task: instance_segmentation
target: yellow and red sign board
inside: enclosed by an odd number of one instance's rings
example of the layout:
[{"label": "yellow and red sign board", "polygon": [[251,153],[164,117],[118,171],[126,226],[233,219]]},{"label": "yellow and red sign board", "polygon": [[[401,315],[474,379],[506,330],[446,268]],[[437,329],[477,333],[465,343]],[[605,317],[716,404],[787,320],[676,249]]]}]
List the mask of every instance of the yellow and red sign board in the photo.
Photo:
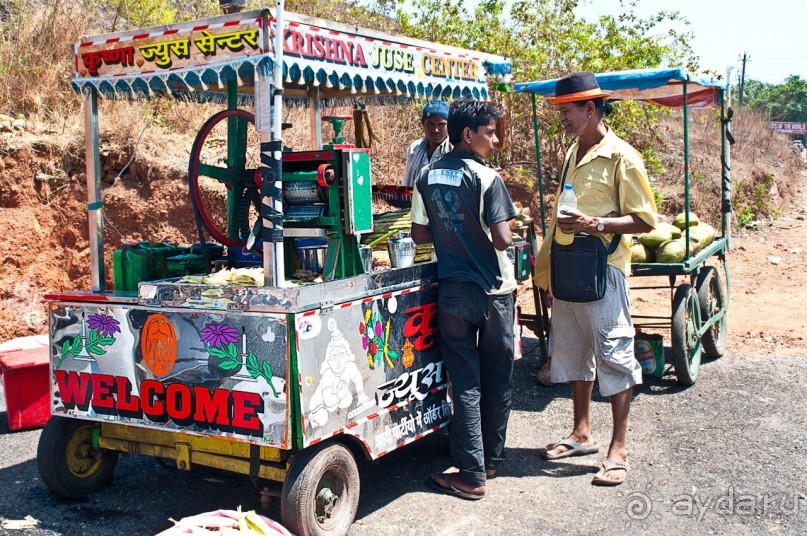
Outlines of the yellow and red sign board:
[{"label": "yellow and red sign board", "polygon": [[[282,38],[285,85],[296,86],[322,85],[323,89],[342,90],[348,88],[378,94],[406,93],[412,95],[472,96],[486,99],[486,75],[509,74],[510,64],[504,58],[417,40],[398,37],[286,13]],[[274,61],[277,56],[272,49],[277,30],[276,21],[267,11],[238,14],[163,27],[86,38],[74,48],[73,82],[76,89],[89,85],[104,92],[147,91],[138,80],[150,80],[158,76],[168,88],[167,80],[175,73],[185,82],[171,87],[206,92],[209,82],[238,79],[239,85],[251,85],[256,66]]]},{"label": "yellow and red sign board", "polygon": [[206,24],[124,36],[84,42],[76,46],[74,58],[74,76],[85,78],[112,77],[133,74],[149,74],[161,71],[173,71],[262,54],[262,31],[259,17],[245,20],[233,20],[215,24]]}]

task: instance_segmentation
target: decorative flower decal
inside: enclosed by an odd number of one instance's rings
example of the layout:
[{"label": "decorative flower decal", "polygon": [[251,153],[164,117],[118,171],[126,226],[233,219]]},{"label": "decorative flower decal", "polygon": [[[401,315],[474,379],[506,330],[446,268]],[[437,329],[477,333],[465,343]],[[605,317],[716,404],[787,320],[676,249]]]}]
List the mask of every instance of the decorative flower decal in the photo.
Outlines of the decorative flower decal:
[{"label": "decorative flower decal", "polygon": [[237,329],[223,324],[212,324],[202,329],[201,336],[202,341],[207,342],[209,347],[207,351],[210,356],[219,359],[218,367],[225,371],[237,371],[243,366],[252,378],[264,377],[276,399],[280,396],[272,382],[273,374],[271,366],[267,361],[259,362],[257,357],[252,352],[246,353],[246,335],[241,333],[243,353],[239,353],[236,343],[239,339],[239,333]]},{"label": "decorative flower decal", "polygon": [[[98,356],[103,355],[107,352],[102,347],[111,345],[115,343],[114,333],[121,333],[120,324],[113,316],[98,313],[88,316],[82,325],[82,334],[71,339],[69,338],[64,340],[60,349],[60,359],[53,368],[59,369],[66,358],[79,356],[82,350],[87,350],[85,356]],[[85,325],[91,329],[85,334]]]},{"label": "decorative flower decal", "polygon": [[388,348],[389,333],[390,327],[390,319],[387,320],[386,329],[386,334],[380,314],[369,309],[365,313],[364,322],[359,323],[359,330],[362,335],[362,348],[368,352],[367,356],[368,364],[372,370],[382,365],[385,360],[390,369],[394,368],[399,356],[397,352]]},{"label": "decorative flower decal", "polygon": [[92,314],[87,319],[87,323],[90,328],[97,331],[102,337],[114,337],[114,333],[120,333],[121,331],[119,321],[110,316],[99,314]]},{"label": "decorative flower decal", "polygon": [[238,329],[222,324],[211,324],[202,330],[201,340],[208,343],[211,348],[221,348],[228,344],[235,344],[238,340]]}]

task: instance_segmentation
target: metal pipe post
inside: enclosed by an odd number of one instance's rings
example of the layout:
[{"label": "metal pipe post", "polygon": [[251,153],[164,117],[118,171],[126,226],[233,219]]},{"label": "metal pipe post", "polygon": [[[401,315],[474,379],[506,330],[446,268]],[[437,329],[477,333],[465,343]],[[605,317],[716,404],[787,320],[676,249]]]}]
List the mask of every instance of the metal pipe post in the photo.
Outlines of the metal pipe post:
[{"label": "metal pipe post", "polygon": [[[275,39],[273,49],[273,81],[271,89],[271,110],[269,114],[271,122],[271,137],[269,142],[261,144],[262,183],[261,188],[261,212],[263,231],[263,244],[265,284],[271,282],[272,286],[281,287],[284,282],[283,218],[282,195],[282,124],[283,68],[284,0],[278,0],[276,4],[275,19]],[[269,95],[258,90],[259,84],[266,90],[266,81],[261,79],[261,83],[256,85],[256,94],[260,92],[265,99]]]},{"label": "metal pipe post", "polygon": [[313,86],[308,92],[310,108],[309,109],[310,127],[311,145],[313,150],[322,150],[321,115],[321,106],[319,86]]},{"label": "metal pipe post", "polygon": [[721,221],[723,228],[723,234],[726,239],[726,247],[729,251],[731,247],[731,173],[730,144],[728,140],[730,133],[730,118],[726,112],[727,102],[730,107],[731,70],[729,69],[727,73],[727,84],[721,104],[721,169],[722,173],[721,190],[722,195],[721,216]]},{"label": "metal pipe post", "polygon": [[94,88],[84,89],[83,100],[85,119],[85,144],[86,176],[88,203],[88,212],[91,276],[92,291],[97,292],[105,290],[105,274],[103,244],[103,210],[101,190],[101,170],[99,152],[99,138],[97,92]]}]

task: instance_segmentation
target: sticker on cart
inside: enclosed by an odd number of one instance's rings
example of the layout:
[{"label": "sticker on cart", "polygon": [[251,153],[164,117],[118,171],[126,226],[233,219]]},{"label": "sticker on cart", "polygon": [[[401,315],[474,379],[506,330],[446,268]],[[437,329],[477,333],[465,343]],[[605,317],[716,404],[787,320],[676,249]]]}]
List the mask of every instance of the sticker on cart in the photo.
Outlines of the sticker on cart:
[{"label": "sticker on cart", "polygon": [[321,333],[321,317],[318,315],[312,315],[310,316],[304,316],[298,319],[296,328],[297,334],[299,339],[303,340],[316,338]]},{"label": "sticker on cart", "polygon": [[344,410],[354,406],[354,392],[356,397],[356,405],[362,408],[372,401],[364,392],[364,382],[360,371],[356,363],[356,357],[334,319],[330,318],[328,322],[328,329],[330,333],[330,339],[325,350],[325,355],[320,367],[320,378],[309,404],[309,422],[313,428],[325,426],[329,419],[331,414],[340,409]]}]

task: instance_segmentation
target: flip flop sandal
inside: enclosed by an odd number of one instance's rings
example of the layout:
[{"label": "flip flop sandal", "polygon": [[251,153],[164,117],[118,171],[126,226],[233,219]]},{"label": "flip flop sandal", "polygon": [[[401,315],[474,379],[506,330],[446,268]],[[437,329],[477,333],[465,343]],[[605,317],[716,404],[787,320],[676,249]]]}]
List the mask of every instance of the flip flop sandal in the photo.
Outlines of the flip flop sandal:
[{"label": "flip flop sandal", "polygon": [[[628,464],[606,459],[602,464],[602,476],[598,475],[593,476],[592,483],[593,485],[606,486],[614,486],[622,484],[626,480],[628,469]],[[608,472],[615,470],[623,470],[622,476],[616,479],[606,478],[605,476]]]},{"label": "flip flop sandal", "polygon": [[[557,443],[550,449],[543,449],[540,451],[543,458],[547,460],[555,460],[575,456],[583,456],[599,453],[600,446],[596,443],[589,445],[584,445],[567,438],[562,440]],[[559,446],[564,446],[569,449],[565,451],[557,454],[550,454],[549,451]]]},{"label": "flip flop sandal", "polygon": [[427,477],[427,484],[433,489],[441,493],[468,500],[479,500],[484,497],[484,493],[474,493],[461,490],[452,485],[443,473],[441,477],[447,486],[442,485],[431,476]]}]

